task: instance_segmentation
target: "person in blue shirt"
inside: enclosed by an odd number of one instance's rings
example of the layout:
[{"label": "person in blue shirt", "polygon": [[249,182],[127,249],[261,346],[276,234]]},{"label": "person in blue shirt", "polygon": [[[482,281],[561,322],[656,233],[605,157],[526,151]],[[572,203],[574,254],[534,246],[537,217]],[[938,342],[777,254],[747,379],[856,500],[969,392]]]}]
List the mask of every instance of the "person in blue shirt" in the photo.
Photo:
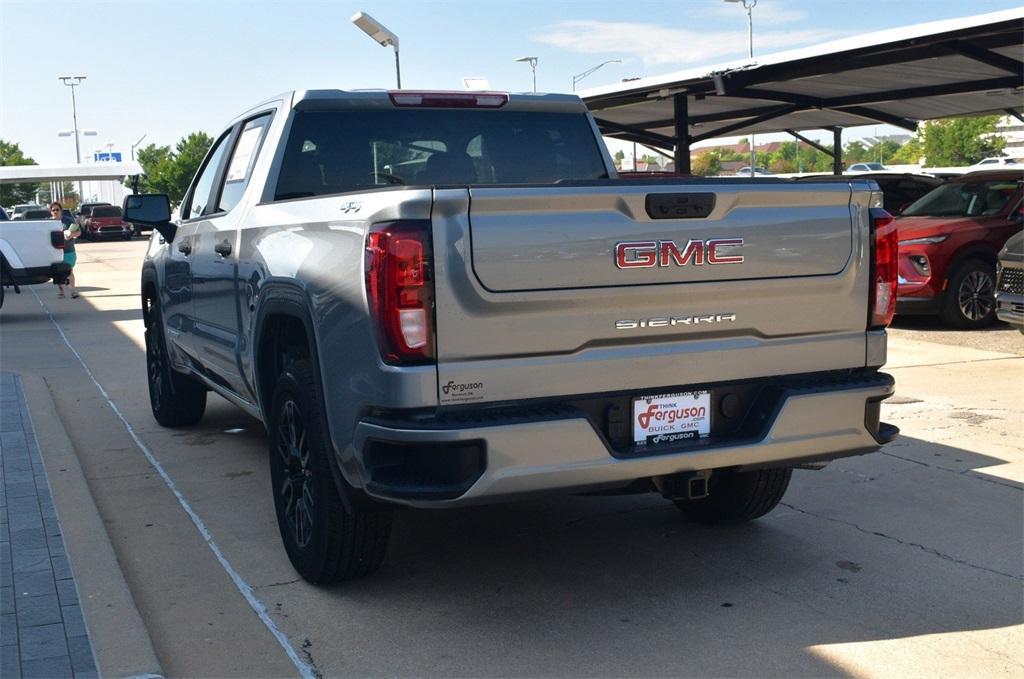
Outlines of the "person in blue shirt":
[{"label": "person in blue shirt", "polygon": [[[50,204],[51,217],[62,222],[65,227],[64,262],[70,265],[71,269],[67,282],[71,292],[71,298],[75,299],[80,298],[75,286],[75,276],[73,270],[77,260],[74,242],[80,235],[80,228],[69,215],[64,213],[61,203],[56,201]],[[58,298],[65,298],[64,282],[58,282]]]}]

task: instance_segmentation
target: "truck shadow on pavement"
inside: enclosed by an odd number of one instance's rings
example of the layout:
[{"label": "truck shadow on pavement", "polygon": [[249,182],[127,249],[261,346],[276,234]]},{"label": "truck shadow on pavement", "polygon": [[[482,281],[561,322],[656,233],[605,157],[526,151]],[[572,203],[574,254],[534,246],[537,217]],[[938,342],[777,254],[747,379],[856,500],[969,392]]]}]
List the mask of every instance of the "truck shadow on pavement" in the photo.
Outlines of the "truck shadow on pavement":
[{"label": "truck shadow on pavement", "polygon": [[[261,593],[293,638],[302,639],[323,672],[354,670],[340,648],[388,648],[387,657],[360,660],[356,673],[455,675],[696,675],[701,676],[830,675],[850,673],[828,646],[900,639],[913,646],[907,656],[924,652],[917,637],[1001,628],[1021,624],[1022,485],[985,472],[1004,460],[906,436],[884,453],[840,460],[821,472],[798,471],[783,504],[760,521],[738,526],[710,527],[684,522],[670,503],[653,495],[595,497],[552,496],[506,504],[443,510],[402,510],[396,513],[389,554],[380,572],[365,580],[317,589],[299,580]],[[251,431],[245,456],[268,497],[263,434]],[[203,433],[218,439],[239,417],[204,420]],[[926,651],[941,670],[943,656]],[[951,649],[947,660],[964,654]]]},{"label": "truck shadow on pavement", "polygon": [[936,316],[903,315],[894,317],[890,327],[894,329],[906,330],[947,332],[988,333],[994,333],[1016,331],[1010,324],[998,320],[985,327],[968,330],[959,330],[944,323]]}]

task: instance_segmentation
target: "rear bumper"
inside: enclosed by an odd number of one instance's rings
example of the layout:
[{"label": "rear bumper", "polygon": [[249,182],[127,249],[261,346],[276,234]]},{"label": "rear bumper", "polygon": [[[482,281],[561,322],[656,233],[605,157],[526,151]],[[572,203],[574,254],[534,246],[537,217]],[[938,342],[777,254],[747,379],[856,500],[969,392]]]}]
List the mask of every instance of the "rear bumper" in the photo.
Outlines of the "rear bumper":
[{"label": "rear bumper", "polygon": [[884,373],[863,373],[826,380],[804,380],[788,386],[775,385],[770,410],[755,416],[755,434],[717,440],[713,438],[680,442],[639,451],[615,446],[587,413],[569,406],[506,408],[493,415],[482,409],[428,422],[363,421],[357,426],[354,441],[359,479],[348,479],[375,498],[420,507],[450,506],[495,501],[535,492],[612,486],[650,477],[706,469],[786,466],[872,452],[896,436],[897,428],[879,423],[879,404],[894,393],[894,380]]},{"label": "rear bumper", "polygon": [[53,280],[62,280],[66,279],[71,270],[70,266],[62,261],[45,266],[24,268],[20,269],[8,269],[3,284],[29,285],[43,283]]}]

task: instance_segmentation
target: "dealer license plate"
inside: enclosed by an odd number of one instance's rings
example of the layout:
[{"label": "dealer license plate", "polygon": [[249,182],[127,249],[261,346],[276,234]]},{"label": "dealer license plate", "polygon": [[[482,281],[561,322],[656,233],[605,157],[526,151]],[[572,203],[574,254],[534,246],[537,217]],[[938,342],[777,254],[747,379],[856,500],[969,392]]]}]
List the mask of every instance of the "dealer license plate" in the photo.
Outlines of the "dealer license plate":
[{"label": "dealer license plate", "polygon": [[639,445],[669,443],[675,441],[705,437],[710,434],[710,391],[697,391],[681,393],[650,396],[638,398],[633,401],[633,433],[635,443]]}]

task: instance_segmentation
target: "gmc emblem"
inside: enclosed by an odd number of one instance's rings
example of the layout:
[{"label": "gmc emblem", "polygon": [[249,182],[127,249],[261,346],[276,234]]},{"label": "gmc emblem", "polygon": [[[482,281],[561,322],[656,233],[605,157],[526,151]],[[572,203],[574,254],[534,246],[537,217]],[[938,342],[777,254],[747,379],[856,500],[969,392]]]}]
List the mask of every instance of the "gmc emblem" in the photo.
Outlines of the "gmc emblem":
[{"label": "gmc emblem", "polygon": [[745,241],[741,238],[725,238],[727,239],[690,240],[680,249],[674,241],[638,241],[618,242],[615,247],[615,263],[619,269],[679,266],[690,264],[697,266],[706,265],[738,264],[744,261],[743,255],[735,254],[726,254],[742,246]]}]

